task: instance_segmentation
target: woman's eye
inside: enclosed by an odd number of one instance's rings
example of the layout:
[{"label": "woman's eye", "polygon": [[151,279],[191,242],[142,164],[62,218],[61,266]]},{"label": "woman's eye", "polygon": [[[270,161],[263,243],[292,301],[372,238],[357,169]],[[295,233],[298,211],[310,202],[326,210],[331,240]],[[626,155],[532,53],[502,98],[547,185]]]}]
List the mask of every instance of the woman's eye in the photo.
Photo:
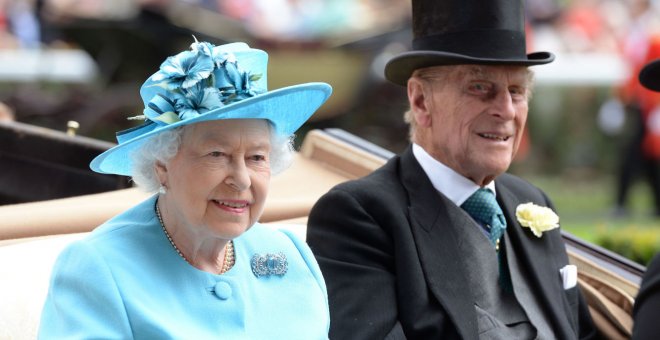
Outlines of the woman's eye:
[{"label": "woman's eye", "polygon": [[225,155],[223,152],[217,151],[213,151],[209,153],[209,156],[214,157],[221,157]]},{"label": "woman's eye", "polygon": [[265,161],[266,159],[267,158],[263,155],[254,155],[250,157],[253,161],[262,162],[260,161]]}]

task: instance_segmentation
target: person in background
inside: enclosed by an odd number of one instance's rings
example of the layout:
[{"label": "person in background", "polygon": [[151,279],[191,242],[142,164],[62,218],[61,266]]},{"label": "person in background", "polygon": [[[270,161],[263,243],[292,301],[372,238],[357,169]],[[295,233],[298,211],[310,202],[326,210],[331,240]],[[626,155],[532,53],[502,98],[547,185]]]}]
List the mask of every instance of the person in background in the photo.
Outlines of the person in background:
[{"label": "person in background", "polygon": [[240,42],[218,46],[203,42],[194,42],[189,50],[168,58],[140,89],[144,105],[144,124],[118,134],[119,144],[95,158],[90,165],[95,172],[131,176],[138,185],[155,195],[104,223],[83,240],[73,243],[60,254],[54,267],[40,325],[39,337],[43,339],[83,338],[194,339],[327,339],[329,323],[327,292],[321,272],[308,246],[289,232],[276,231],[258,224],[268,192],[271,175],[283,171],[292,159],[292,135],[330,95],[331,87],[324,83],[307,83],[267,92],[267,53]]},{"label": "person in background", "polygon": [[[637,340],[648,339],[656,339],[660,333],[660,324],[658,321],[658,313],[660,310],[660,254],[656,254],[650,263],[642,280],[639,292],[636,297],[633,312],[634,325],[632,338]],[[641,70],[639,74],[639,80],[642,85],[651,91],[660,92],[660,58],[646,64]]]},{"label": "person in background", "polygon": [[657,32],[658,24],[657,14],[649,0],[636,0],[630,2],[631,14],[631,24],[623,42],[623,59],[628,65],[630,70],[628,78],[616,89],[617,98],[624,106],[627,117],[630,121],[630,132],[622,136],[624,140],[619,157],[616,181],[615,203],[613,213],[613,217],[626,217],[630,215],[630,192],[637,180],[642,179],[647,186],[653,198],[652,210],[651,214],[656,218],[660,217],[660,109],[660,94],[651,91],[641,85],[638,76],[642,68],[651,61],[660,57],[660,36]]},{"label": "person in background", "polygon": [[647,268],[641,283],[640,289],[635,299],[633,311],[633,330],[632,339],[637,340],[649,340],[656,339],[660,333],[660,324],[658,321],[658,313],[660,310],[660,254],[656,254]]},{"label": "person in background", "polygon": [[331,322],[330,339],[583,339],[595,337],[596,332],[584,300],[578,288],[576,267],[570,265],[552,203],[540,189],[506,172],[517,151],[526,122],[532,87],[532,72],[528,66],[550,63],[555,57],[549,52],[526,53],[523,1],[414,0],[412,4],[414,49],[394,57],[385,67],[385,75],[392,82],[406,87],[410,108],[404,118],[410,125],[411,146],[366,177],[340,184],[321,197],[309,214],[307,240],[325,276],[329,294]]}]

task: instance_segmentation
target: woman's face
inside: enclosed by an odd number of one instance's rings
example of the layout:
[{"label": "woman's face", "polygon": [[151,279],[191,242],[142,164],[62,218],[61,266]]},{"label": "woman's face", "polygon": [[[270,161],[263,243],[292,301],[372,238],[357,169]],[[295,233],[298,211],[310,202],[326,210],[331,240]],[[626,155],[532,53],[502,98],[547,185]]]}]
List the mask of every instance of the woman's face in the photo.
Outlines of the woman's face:
[{"label": "woman's face", "polygon": [[235,119],[204,122],[191,125],[184,130],[179,151],[166,165],[156,165],[160,181],[168,188],[164,198],[168,217],[177,227],[185,227],[202,237],[215,237],[225,239],[232,239],[240,235],[256,222],[262,213],[268,191],[270,178],[270,131],[267,121],[258,119]]}]

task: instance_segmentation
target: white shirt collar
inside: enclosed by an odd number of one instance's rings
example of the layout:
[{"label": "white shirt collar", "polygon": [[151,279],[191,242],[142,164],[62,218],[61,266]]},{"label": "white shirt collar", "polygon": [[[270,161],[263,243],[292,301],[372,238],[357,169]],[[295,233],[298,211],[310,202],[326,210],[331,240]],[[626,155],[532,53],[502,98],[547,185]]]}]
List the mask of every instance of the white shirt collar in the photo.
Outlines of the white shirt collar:
[{"label": "white shirt collar", "polygon": [[[430,180],[435,189],[443,194],[458,206],[465,202],[473,193],[477,191],[480,187],[470,180],[435,159],[430,155],[419,145],[413,143],[412,148],[413,154]],[[485,187],[496,193],[494,181],[490,181]]]}]

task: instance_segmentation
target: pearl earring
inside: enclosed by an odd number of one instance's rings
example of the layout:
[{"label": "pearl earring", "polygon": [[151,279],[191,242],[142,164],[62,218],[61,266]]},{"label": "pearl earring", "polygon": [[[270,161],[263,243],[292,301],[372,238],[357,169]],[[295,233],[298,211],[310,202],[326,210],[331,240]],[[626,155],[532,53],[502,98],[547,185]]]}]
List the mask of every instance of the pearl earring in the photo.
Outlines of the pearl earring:
[{"label": "pearl earring", "polygon": [[158,190],[159,194],[163,195],[167,193],[167,188],[163,185],[161,183],[161,185]]}]

